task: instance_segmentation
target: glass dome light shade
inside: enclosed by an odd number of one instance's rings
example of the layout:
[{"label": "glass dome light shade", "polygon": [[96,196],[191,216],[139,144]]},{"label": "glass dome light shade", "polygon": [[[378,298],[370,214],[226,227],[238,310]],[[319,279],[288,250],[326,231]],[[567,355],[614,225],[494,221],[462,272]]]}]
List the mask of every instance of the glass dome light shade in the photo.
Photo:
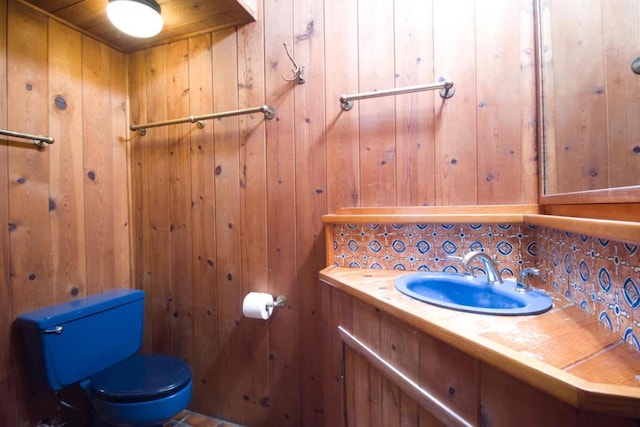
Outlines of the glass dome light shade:
[{"label": "glass dome light shade", "polygon": [[162,30],[163,22],[161,15],[161,10],[159,4],[153,0],[109,0],[106,11],[109,19],[113,24],[117,28],[124,33],[134,37],[142,38],[146,38],[154,36]]}]

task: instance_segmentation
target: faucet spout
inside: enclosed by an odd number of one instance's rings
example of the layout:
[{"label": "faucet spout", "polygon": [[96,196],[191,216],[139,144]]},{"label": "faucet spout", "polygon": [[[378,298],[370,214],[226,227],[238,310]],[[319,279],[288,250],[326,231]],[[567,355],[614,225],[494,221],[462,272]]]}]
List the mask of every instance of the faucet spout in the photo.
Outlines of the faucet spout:
[{"label": "faucet spout", "polygon": [[487,253],[479,251],[472,251],[465,254],[462,258],[462,262],[463,266],[467,269],[472,269],[470,264],[474,259],[478,258],[484,265],[487,276],[488,282],[494,284],[503,282],[501,275],[497,266],[491,257]]}]

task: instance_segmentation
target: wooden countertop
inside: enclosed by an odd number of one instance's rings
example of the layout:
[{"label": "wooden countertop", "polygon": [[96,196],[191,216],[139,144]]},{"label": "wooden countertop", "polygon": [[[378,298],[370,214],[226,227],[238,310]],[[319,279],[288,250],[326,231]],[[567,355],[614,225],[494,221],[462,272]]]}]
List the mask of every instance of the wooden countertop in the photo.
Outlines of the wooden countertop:
[{"label": "wooden countertop", "polygon": [[[320,272],[320,280],[405,322],[413,327],[513,376],[572,406],[591,412],[640,419],[640,354],[614,334],[608,331],[573,304],[552,291],[548,292],[555,304],[549,312],[533,316],[495,316],[466,313],[438,307],[404,296],[393,287],[396,277],[413,272],[403,271],[327,267]],[[537,282],[537,288],[547,290],[541,282]]]}]

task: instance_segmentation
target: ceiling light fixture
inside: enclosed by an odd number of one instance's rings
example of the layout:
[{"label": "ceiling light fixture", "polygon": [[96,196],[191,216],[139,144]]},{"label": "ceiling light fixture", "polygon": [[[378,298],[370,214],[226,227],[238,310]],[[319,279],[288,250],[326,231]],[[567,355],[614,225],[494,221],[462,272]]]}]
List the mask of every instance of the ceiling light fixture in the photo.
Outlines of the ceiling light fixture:
[{"label": "ceiling light fixture", "polygon": [[114,26],[124,33],[134,37],[143,38],[153,37],[161,31],[163,26],[160,5],[154,0],[109,0],[107,7],[107,16]]}]

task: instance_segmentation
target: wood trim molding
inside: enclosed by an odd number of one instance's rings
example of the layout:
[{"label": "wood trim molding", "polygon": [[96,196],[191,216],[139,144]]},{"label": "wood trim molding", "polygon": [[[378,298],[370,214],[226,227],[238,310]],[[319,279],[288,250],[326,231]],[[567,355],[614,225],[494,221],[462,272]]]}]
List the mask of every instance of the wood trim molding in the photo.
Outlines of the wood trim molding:
[{"label": "wood trim molding", "polygon": [[640,242],[640,222],[585,218],[568,217],[549,215],[523,215],[524,222],[539,226],[561,230],[601,238],[610,239],[619,241]]},{"label": "wood trim molding", "polygon": [[577,205],[582,204],[607,203],[619,203],[640,202],[640,186],[629,186],[609,189],[593,190],[570,193],[542,195],[540,197],[540,204],[550,206],[558,204],[573,204]]},{"label": "wood trim molding", "polygon": [[536,214],[540,213],[539,205],[483,205],[469,206],[440,206],[418,207],[392,207],[370,208],[340,208],[333,214],[323,215],[323,221],[327,224],[398,224],[431,223],[521,223],[525,214]]},{"label": "wood trim molding", "polygon": [[542,211],[540,214],[560,216],[585,218],[592,219],[605,219],[636,222],[640,220],[640,203],[617,203],[613,204],[597,203],[592,204],[570,205],[550,205],[542,206]]},{"label": "wood trim molding", "polygon": [[[576,211],[574,206],[560,206],[556,209],[534,205],[457,206],[378,208],[340,208],[335,213],[323,215],[323,222],[328,225],[339,224],[402,224],[453,223],[459,224],[470,223],[491,223],[495,224],[516,223],[524,223],[607,239],[631,242],[640,242],[640,204],[605,205],[600,212],[600,206],[587,205],[580,211]],[[331,248],[333,236],[333,227],[326,226],[327,260],[332,259]]]}]

